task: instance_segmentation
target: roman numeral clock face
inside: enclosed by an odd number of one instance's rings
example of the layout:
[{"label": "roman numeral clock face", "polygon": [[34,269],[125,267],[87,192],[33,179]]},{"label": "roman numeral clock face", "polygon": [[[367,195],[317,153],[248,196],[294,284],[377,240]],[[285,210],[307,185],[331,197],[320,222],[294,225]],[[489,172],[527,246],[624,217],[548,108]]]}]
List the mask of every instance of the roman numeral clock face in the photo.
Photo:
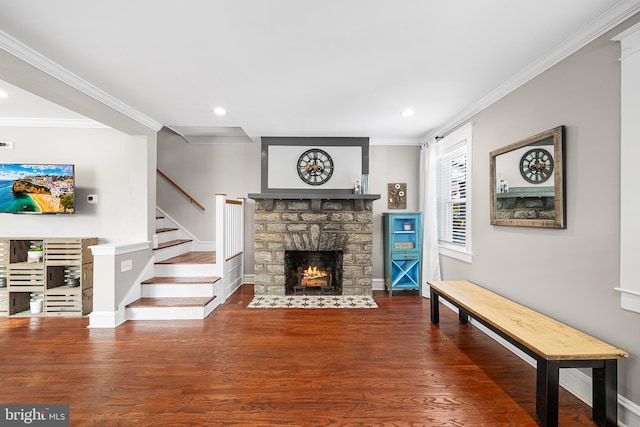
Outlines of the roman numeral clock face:
[{"label": "roman numeral clock face", "polygon": [[545,182],[552,176],[554,165],[553,159],[551,155],[547,150],[540,148],[535,148],[526,152],[522,157],[520,161],[520,172],[523,178],[529,183],[538,184]]},{"label": "roman numeral clock face", "polygon": [[306,183],[310,185],[316,186],[324,184],[331,178],[333,171],[333,161],[329,154],[320,149],[309,149],[300,156],[297,163],[297,169],[299,177]]}]

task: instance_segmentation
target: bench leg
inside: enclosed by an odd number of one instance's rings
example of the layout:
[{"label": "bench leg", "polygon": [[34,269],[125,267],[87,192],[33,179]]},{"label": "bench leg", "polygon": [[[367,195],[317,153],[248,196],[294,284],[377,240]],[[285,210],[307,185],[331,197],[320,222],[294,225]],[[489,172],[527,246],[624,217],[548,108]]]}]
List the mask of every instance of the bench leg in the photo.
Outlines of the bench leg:
[{"label": "bench leg", "polygon": [[439,296],[431,287],[430,292],[430,299],[431,317],[431,321],[434,325],[439,323]]},{"label": "bench leg", "polygon": [[549,360],[539,357],[537,360],[536,399],[536,414],[538,423],[543,427],[558,427],[559,372],[560,366],[559,362]]},{"label": "bench leg", "polygon": [[617,360],[604,360],[604,366],[600,368],[592,368],[593,409],[592,416],[595,423],[599,426],[617,426]]},{"label": "bench leg", "polygon": [[469,322],[469,312],[466,310],[460,307],[459,308],[459,322],[465,324]]}]

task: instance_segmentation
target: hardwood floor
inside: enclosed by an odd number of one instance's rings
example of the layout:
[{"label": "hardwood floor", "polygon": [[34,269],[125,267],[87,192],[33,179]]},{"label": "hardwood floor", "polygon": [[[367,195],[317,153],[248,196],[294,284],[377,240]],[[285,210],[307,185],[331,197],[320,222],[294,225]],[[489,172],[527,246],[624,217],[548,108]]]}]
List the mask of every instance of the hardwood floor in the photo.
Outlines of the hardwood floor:
[{"label": "hardwood floor", "polygon": [[[0,318],[0,403],[70,403],[71,426],[535,426],[535,370],[472,326],[459,324],[456,315],[442,306],[440,328],[430,325],[429,301],[411,293],[389,296],[383,292],[374,292],[379,309],[246,309],[253,295],[251,286],[245,285],[205,320],[128,322],[115,329],[87,329],[87,318]],[[560,426],[592,426],[589,407],[562,389],[560,396]]]}]

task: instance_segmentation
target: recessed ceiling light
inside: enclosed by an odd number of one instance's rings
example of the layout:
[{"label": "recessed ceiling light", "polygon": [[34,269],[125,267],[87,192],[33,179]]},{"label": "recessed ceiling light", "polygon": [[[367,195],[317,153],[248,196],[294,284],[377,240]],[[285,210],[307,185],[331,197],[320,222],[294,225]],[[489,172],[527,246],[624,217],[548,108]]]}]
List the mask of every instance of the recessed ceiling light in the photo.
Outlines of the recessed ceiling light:
[{"label": "recessed ceiling light", "polygon": [[8,93],[5,91],[1,89],[0,90],[0,98],[4,98],[8,97]]},{"label": "recessed ceiling light", "polygon": [[409,108],[405,108],[407,109],[402,110],[401,115],[404,117],[409,117],[413,115],[414,114],[414,110]]},{"label": "recessed ceiling light", "polygon": [[223,116],[227,115],[227,110],[221,107],[218,107],[213,110],[215,115]]}]

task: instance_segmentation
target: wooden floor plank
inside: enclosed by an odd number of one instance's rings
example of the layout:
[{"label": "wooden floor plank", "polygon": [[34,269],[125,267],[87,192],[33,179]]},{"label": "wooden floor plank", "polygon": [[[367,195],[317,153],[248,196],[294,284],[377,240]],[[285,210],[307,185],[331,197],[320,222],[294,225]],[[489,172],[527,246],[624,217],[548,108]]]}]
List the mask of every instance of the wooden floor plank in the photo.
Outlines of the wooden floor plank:
[{"label": "wooden floor plank", "polygon": [[[469,324],[460,326],[457,316],[441,305],[441,326],[430,325],[429,301],[414,294],[400,292],[390,297],[382,291],[373,294],[380,309],[246,309],[253,296],[252,287],[245,285],[204,320],[128,322],[115,329],[87,329],[88,318],[0,318],[0,403],[67,403],[71,405],[71,426],[494,426],[535,426],[535,369]],[[559,418],[561,426],[593,426],[588,405],[561,389]]]}]

